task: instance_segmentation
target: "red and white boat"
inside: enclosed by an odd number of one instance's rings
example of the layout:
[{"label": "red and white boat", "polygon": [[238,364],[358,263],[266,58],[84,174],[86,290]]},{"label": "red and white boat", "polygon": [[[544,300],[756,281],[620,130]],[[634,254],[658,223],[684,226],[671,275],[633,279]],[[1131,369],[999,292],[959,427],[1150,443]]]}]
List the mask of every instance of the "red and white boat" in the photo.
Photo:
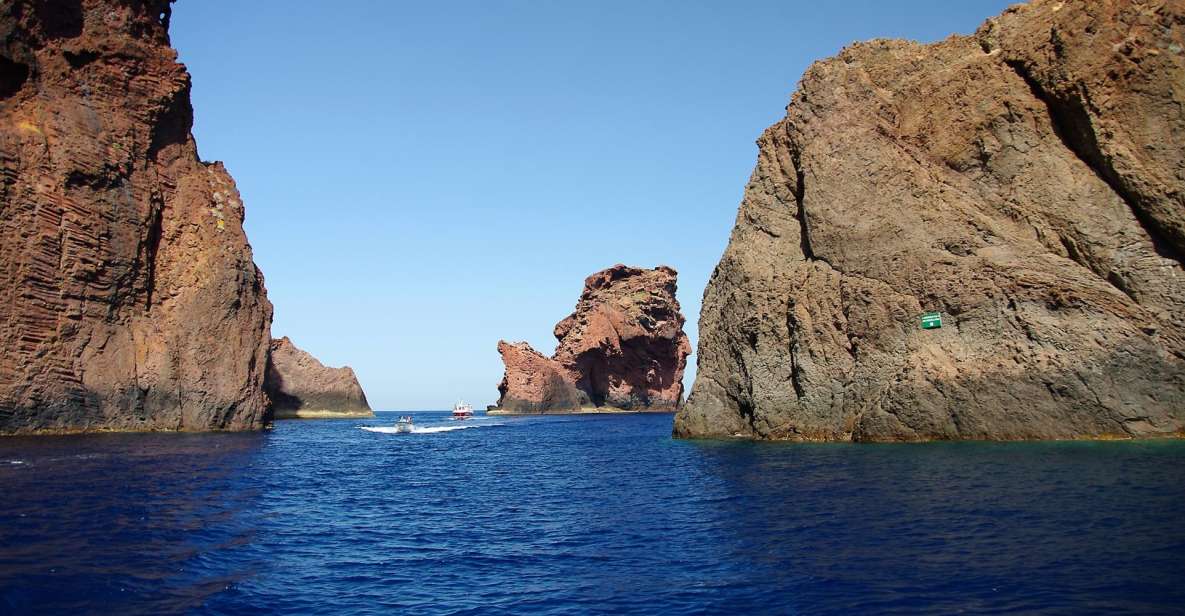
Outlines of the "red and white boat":
[{"label": "red and white boat", "polygon": [[459,420],[469,419],[473,417],[473,411],[471,405],[464,402],[458,402],[454,407],[452,411],[452,419]]}]

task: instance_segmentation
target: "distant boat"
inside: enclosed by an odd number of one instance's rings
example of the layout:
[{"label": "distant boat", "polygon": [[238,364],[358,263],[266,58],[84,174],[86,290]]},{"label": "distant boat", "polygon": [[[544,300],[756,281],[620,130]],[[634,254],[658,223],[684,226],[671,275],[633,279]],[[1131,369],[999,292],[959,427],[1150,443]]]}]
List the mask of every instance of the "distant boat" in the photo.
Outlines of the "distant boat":
[{"label": "distant boat", "polygon": [[411,433],[413,430],[413,421],[411,415],[404,415],[399,418],[395,426],[395,433]]},{"label": "distant boat", "polygon": [[461,420],[473,418],[473,411],[471,406],[464,402],[458,402],[454,407],[452,411],[452,418],[455,420]]}]

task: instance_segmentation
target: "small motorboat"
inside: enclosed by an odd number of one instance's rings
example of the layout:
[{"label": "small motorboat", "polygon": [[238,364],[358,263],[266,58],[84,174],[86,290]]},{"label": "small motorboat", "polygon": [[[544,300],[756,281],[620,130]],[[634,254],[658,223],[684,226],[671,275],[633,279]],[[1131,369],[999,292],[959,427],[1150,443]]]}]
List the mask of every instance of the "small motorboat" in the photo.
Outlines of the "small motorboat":
[{"label": "small motorboat", "polygon": [[409,415],[403,415],[405,416],[400,416],[395,425],[395,433],[411,433],[413,430],[413,418]]},{"label": "small motorboat", "polygon": [[473,411],[470,405],[462,401],[457,403],[452,410],[452,420],[460,420],[471,419],[473,416]]}]

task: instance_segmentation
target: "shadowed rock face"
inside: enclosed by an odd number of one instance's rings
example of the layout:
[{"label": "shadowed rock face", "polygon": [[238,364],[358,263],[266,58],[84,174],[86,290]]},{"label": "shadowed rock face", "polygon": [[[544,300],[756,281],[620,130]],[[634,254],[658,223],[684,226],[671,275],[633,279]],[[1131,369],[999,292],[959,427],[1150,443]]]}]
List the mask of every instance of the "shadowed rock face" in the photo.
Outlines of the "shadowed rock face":
[{"label": "shadowed rock face", "polygon": [[544,357],[525,343],[512,344],[502,341],[497,345],[506,367],[500,390],[499,411],[522,413],[565,412],[604,407],[626,410],[675,410],[682,402],[682,376],[690,346],[683,329],[684,320],[675,296],[677,272],[665,265],[652,270],[617,265],[588,277],[575,312],[555,326],[555,335],[559,342],[553,358]]},{"label": "shadowed rock face", "polygon": [[[930,45],[880,40],[853,46],[807,70],[784,118],[760,136],[758,159],[727,248],[704,294],[696,381],[689,401],[676,417],[675,435],[820,440],[1035,439],[1180,435],[1185,421],[1185,117],[1185,10],[1180,2],[1034,1],[988,21],[976,34]],[[942,313],[944,327],[922,331],[918,317],[926,310]]]},{"label": "shadowed rock face", "polygon": [[352,369],[348,367],[328,368],[311,355],[295,346],[287,337],[272,341],[265,384],[266,391],[272,402],[272,410],[276,419],[307,417],[344,417],[373,416],[363,391]]},{"label": "shadowed rock face", "polygon": [[235,430],[261,427],[267,402],[262,388],[272,310],[242,227],[244,209],[234,183],[221,164],[200,162],[191,134],[190,78],[168,41],[168,1],[59,0],[0,2],[0,257],[0,433],[59,432],[106,430]]}]

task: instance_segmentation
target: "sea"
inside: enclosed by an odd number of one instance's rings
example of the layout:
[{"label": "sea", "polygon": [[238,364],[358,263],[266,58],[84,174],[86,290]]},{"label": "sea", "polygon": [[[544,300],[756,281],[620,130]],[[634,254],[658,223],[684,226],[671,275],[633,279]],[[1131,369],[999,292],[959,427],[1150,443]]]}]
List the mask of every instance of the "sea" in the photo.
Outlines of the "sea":
[{"label": "sea", "polygon": [[410,434],[390,433],[399,413],[380,412],[374,420],[287,420],[256,434],[126,434],[0,439],[0,614],[1045,614],[1185,613],[1185,444],[1179,441],[883,444],[797,444],[675,440],[670,437],[672,417],[666,414],[496,417],[453,423],[445,412],[412,412],[417,428]]}]

